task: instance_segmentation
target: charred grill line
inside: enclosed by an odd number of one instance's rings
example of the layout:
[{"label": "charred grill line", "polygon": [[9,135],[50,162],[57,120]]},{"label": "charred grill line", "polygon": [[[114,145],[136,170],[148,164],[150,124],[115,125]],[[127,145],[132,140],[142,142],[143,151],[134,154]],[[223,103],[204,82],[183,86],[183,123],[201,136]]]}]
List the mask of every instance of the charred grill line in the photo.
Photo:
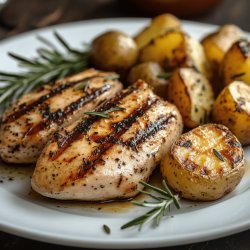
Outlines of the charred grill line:
[{"label": "charred grill line", "polygon": [[[91,125],[98,120],[102,118],[97,116],[96,116],[92,116],[82,121],[70,132],[64,137],[59,140],[58,140],[54,136],[53,140],[58,142],[58,148],[57,152],[55,152],[51,158],[52,161],[57,159],[71,144],[73,142],[79,137],[83,135],[89,130]],[[131,87],[124,91],[123,91],[119,94],[113,98],[104,103],[101,107],[96,110],[98,112],[102,112],[111,108],[115,106],[124,98],[128,95],[132,93],[136,89],[133,87]]]},{"label": "charred grill line", "polygon": [[[84,164],[80,166],[79,171],[76,175],[77,176],[70,176],[70,179],[74,179],[75,180],[83,177],[87,172],[93,168],[94,168],[95,163],[99,161],[104,153],[117,142],[120,142],[119,138],[137,121],[140,117],[144,115],[147,110],[151,108],[151,106],[159,101],[158,99],[150,98],[138,108],[134,110],[131,114],[122,121],[116,123],[112,125],[114,131],[110,134],[103,138],[98,141],[100,144],[93,152],[86,162],[89,164]],[[66,180],[66,183],[62,185],[64,185],[68,182]]]},{"label": "charred grill line", "polygon": [[85,77],[80,79],[79,80],[67,83],[64,83],[53,89],[47,94],[42,96],[37,100],[27,105],[21,105],[20,110],[17,111],[9,115],[3,122],[3,123],[12,122],[19,118],[23,115],[32,110],[36,107],[41,104],[45,101],[56,95],[60,93],[64,90],[69,88],[83,81],[88,81],[100,76],[99,74],[95,74],[95,75],[89,77]]},{"label": "charred grill line", "polygon": [[99,96],[107,91],[111,88],[111,85],[105,85],[100,88],[96,89],[91,93],[82,97],[68,105],[64,110],[59,109],[51,114],[49,110],[46,111],[46,119],[34,126],[26,133],[26,136],[32,135],[48,127],[51,123],[55,123],[60,124],[67,118],[67,116],[71,114],[76,110],[80,108],[84,105],[92,101]]},{"label": "charred grill line", "polygon": [[159,131],[166,128],[166,127],[173,117],[174,119],[175,117],[175,115],[171,114],[168,116],[160,116],[156,122],[153,122],[149,124],[148,125],[144,130],[141,130],[136,133],[135,137],[125,143],[125,145],[126,145],[137,151],[137,147],[142,143],[147,140],[150,136],[152,136],[158,132]]}]

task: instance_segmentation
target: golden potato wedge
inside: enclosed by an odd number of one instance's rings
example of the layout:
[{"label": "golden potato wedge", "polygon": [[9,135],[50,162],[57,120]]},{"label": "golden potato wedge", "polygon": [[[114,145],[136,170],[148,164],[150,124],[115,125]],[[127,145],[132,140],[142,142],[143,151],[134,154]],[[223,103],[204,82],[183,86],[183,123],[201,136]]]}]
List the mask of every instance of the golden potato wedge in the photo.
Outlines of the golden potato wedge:
[{"label": "golden potato wedge", "polygon": [[207,122],[212,106],[214,102],[214,97],[212,88],[209,82],[203,75],[199,73],[195,70],[191,68],[179,68],[173,72],[172,76],[169,82],[167,92],[167,100],[175,104],[179,110],[182,116],[185,127],[192,128],[198,126]]},{"label": "golden potato wedge", "polygon": [[159,63],[168,70],[174,69],[178,67],[194,67],[203,74],[209,78],[210,77],[210,73],[207,61],[202,45],[195,39],[190,37],[186,34],[180,31],[168,31],[167,33],[154,39],[146,46],[139,52],[139,61],[142,62],[154,61]]},{"label": "golden potato wedge", "polygon": [[134,38],[137,44],[138,49],[140,49],[147,45],[151,40],[159,36],[163,35],[166,31],[171,30],[180,30],[181,28],[181,24],[178,18],[170,14],[162,14],[152,19],[150,25],[138,33]]},{"label": "golden potato wedge", "polygon": [[232,81],[237,80],[241,80],[245,82],[250,85],[250,44],[248,41],[244,40],[240,40],[233,44],[232,46],[227,53],[226,53],[221,66],[221,72],[224,83],[224,85],[229,85]]},{"label": "golden potato wedge", "polygon": [[203,46],[208,60],[211,68],[211,81],[214,92],[217,96],[223,88],[224,84],[223,86],[220,76],[220,70],[221,63],[224,57],[225,53],[229,50],[233,43],[240,39],[244,37],[243,31],[238,27],[237,26],[228,24],[228,25],[221,26],[217,31],[205,37],[201,42]]},{"label": "golden potato wedge", "polygon": [[204,48],[207,57],[212,66],[213,70],[217,70],[219,65],[220,65],[226,52],[227,52],[234,42],[244,37],[244,34],[242,30],[237,26],[228,24],[229,25],[224,25],[220,27],[217,31],[204,37],[201,42]]},{"label": "golden potato wedge", "polygon": [[128,79],[127,80],[129,84],[133,84],[135,82],[139,79],[141,79],[148,83],[153,89],[156,94],[164,98],[166,98],[167,88],[168,81],[166,79],[160,78],[158,77],[162,74],[164,74],[164,71],[162,67],[156,62],[147,62],[136,65],[130,71],[128,75]]},{"label": "golden potato wedge", "polygon": [[181,194],[183,198],[193,200],[206,201],[215,200],[220,198],[234,189],[243,177],[245,169],[244,164],[244,153],[240,143],[237,139],[225,126],[217,124],[207,124],[198,127],[182,135],[179,139],[175,141],[171,148],[171,151],[167,153],[161,163],[161,171],[169,186]]},{"label": "golden potato wedge", "polygon": [[230,85],[226,86],[217,98],[214,105],[212,113],[212,118],[214,122],[223,124],[229,128],[236,136],[242,145],[250,145],[250,87],[244,83],[240,81],[233,81]]}]

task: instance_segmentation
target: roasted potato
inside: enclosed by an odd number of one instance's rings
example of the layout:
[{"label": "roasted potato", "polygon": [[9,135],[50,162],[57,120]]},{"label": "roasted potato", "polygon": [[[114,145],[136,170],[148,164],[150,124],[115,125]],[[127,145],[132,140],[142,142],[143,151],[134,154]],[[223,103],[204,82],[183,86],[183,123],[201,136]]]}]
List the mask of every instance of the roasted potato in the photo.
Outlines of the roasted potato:
[{"label": "roasted potato", "polygon": [[166,98],[167,88],[168,81],[159,77],[161,74],[165,74],[163,69],[158,63],[154,62],[146,62],[137,65],[133,67],[130,71],[128,75],[128,83],[132,84],[138,80],[139,79],[141,79],[147,82],[153,89],[156,94],[164,98]]},{"label": "roasted potato", "polygon": [[90,51],[90,60],[93,65],[99,69],[106,70],[110,70],[114,71],[125,70],[129,68],[134,65],[137,60],[138,54],[138,49],[134,39],[124,33],[117,31],[109,31],[99,36],[92,41]]},{"label": "roasted potato", "polygon": [[209,82],[203,75],[199,73],[195,70],[191,68],[179,68],[173,72],[172,76],[169,82],[167,92],[167,100],[175,104],[179,110],[182,116],[185,127],[192,128],[207,122],[212,106],[214,102],[214,98],[212,88]]},{"label": "roasted potato", "polygon": [[226,86],[217,98],[214,105],[212,113],[212,118],[214,122],[223,124],[228,127],[236,136],[242,145],[246,145],[250,144],[250,87],[244,83],[239,81],[236,81],[227,86]]},{"label": "roasted potato", "polygon": [[215,200],[230,192],[235,188],[242,178],[245,170],[244,165],[244,155],[243,150],[239,141],[225,126],[217,124],[207,124],[198,127],[184,134],[177,140],[173,144],[169,153],[167,153],[161,163],[161,171],[169,186],[176,191],[180,193],[183,198],[193,200],[206,201]]},{"label": "roasted potato", "polygon": [[203,48],[199,42],[195,39],[190,37],[184,33],[180,31],[169,31],[163,35],[156,38],[151,41],[148,45],[141,49],[139,53],[139,62],[145,62],[152,61],[159,62],[162,66],[168,70],[174,69],[178,67],[194,67],[203,74],[208,77],[210,77],[210,73],[206,57]]},{"label": "roasted potato", "polygon": [[202,44],[209,62],[211,63],[212,67],[213,70],[217,70],[222,61],[225,54],[229,49],[232,45],[235,42],[240,39],[244,37],[243,31],[238,27],[234,25],[225,25],[223,26],[222,26],[215,32],[206,36],[202,41]]},{"label": "roasted potato", "polygon": [[137,44],[139,50],[145,46],[153,39],[164,34],[166,31],[171,30],[180,30],[181,28],[181,24],[178,18],[170,14],[162,14],[152,19],[150,25],[138,33],[134,38]]},{"label": "roasted potato", "polygon": [[225,55],[224,59],[223,60],[221,68],[221,72],[224,83],[224,85],[229,85],[232,81],[237,80],[241,80],[245,82],[250,85],[250,44],[248,41],[244,40],[240,40],[233,44],[233,45]]}]

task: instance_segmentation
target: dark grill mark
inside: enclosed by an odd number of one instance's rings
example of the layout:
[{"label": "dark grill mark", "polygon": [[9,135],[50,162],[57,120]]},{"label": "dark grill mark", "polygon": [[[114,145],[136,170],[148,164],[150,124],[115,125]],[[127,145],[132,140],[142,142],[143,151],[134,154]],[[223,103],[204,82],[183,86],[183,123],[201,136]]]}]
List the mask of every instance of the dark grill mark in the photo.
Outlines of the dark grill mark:
[{"label": "dark grill mark", "polygon": [[67,117],[67,116],[71,114],[76,110],[80,108],[86,104],[92,101],[102,94],[107,91],[111,88],[111,85],[105,85],[100,88],[96,89],[91,93],[80,98],[66,107],[64,110],[59,109],[55,112],[51,113],[48,111],[46,111],[46,120],[44,120],[32,127],[26,134],[27,135],[32,135],[42,130],[47,128],[50,124],[54,122],[54,123],[61,124]]},{"label": "dark grill mark", "polygon": [[[86,133],[90,128],[93,123],[102,118],[98,116],[92,116],[88,118],[79,123],[74,129],[65,136],[59,140],[58,140],[54,136],[54,141],[57,141],[58,145],[58,150],[54,154],[51,160],[55,160],[56,159],[78,138]],[[102,112],[111,108],[115,106],[124,98],[135,90],[135,88],[131,87],[130,88],[122,92],[113,98],[104,103],[101,107],[96,110],[98,112]]]},{"label": "dark grill mark", "polygon": [[[112,125],[112,127],[114,130],[112,133],[103,138],[102,138],[98,141],[100,144],[93,152],[88,159],[88,164],[84,164],[80,167],[78,173],[74,176],[73,176],[68,177],[72,180],[75,180],[83,177],[87,172],[93,168],[95,164],[101,160],[101,158],[106,151],[116,143],[120,141],[120,139],[119,139],[139,118],[145,114],[145,112],[151,108],[151,106],[159,101],[159,99],[150,98],[138,108],[136,109],[123,120]],[[68,182],[66,181],[67,182],[62,185],[64,185]]]},{"label": "dark grill mark", "polygon": [[150,137],[156,134],[157,132],[166,128],[169,122],[171,122],[171,119],[176,117],[172,114],[171,114],[167,116],[160,116],[156,122],[153,122],[151,123],[143,130],[138,131],[134,138],[133,138],[127,142],[125,144],[131,147],[132,149],[137,151],[137,147],[142,143],[148,139]]},{"label": "dark grill mark", "polygon": [[3,122],[5,123],[14,121],[23,115],[32,110],[36,107],[41,104],[45,101],[56,95],[60,93],[64,90],[69,88],[83,81],[88,81],[97,77],[101,75],[98,74],[96,74],[94,75],[89,77],[85,77],[76,81],[62,84],[57,87],[53,89],[47,94],[43,96],[42,96],[37,100],[27,105],[23,105],[18,107],[21,108],[17,111],[9,115]]}]

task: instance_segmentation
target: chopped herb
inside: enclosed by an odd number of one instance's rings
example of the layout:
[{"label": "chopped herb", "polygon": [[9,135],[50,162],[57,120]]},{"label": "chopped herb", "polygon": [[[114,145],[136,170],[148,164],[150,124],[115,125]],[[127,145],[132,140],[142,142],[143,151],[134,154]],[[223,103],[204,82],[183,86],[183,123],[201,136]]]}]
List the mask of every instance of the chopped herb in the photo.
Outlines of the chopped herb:
[{"label": "chopped herb", "polygon": [[224,159],[220,152],[214,148],[213,151],[213,152],[217,158],[221,160],[222,161],[224,161]]},{"label": "chopped herb", "polygon": [[86,80],[87,81],[83,81],[74,86],[74,88],[73,88],[75,91],[84,90],[84,92],[89,85],[90,83],[90,81]]},{"label": "chopped herb", "polygon": [[172,73],[161,73],[163,74],[159,74],[158,73],[157,78],[164,79],[169,79],[172,75]]},{"label": "chopped herb", "polygon": [[103,225],[103,229],[106,234],[110,234],[111,233],[111,229],[105,224]]},{"label": "chopped herb", "polygon": [[240,77],[245,75],[247,73],[243,72],[240,72],[242,73],[237,73],[232,75],[231,78],[233,80]]},{"label": "chopped herb", "polygon": [[205,124],[208,123],[208,113],[206,109],[204,112],[204,119],[203,123]]},{"label": "chopped herb", "polygon": [[83,113],[85,114],[93,116],[99,116],[103,118],[110,118],[109,112],[110,113],[116,111],[122,111],[126,109],[124,108],[122,108],[118,106],[116,106],[114,107],[109,109],[105,111],[100,112],[96,111],[95,113],[95,111],[91,111],[85,112]]},{"label": "chopped herb", "polygon": [[120,75],[119,77],[119,74],[111,74],[113,75],[108,75],[104,76],[104,80],[115,80],[119,79]]},{"label": "chopped herb", "polygon": [[147,195],[155,200],[153,201],[147,201],[147,200],[140,202],[131,202],[135,205],[143,207],[152,208],[154,208],[143,215],[136,218],[130,221],[122,226],[121,229],[124,229],[135,226],[139,226],[139,230],[141,230],[142,226],[146,223],[153,220],[156,226],[160,226],[159,225],[163,217],[166,216],[166,212],[170,209],[170,204],[174,204],[177,209],[180,209],[179,198],[179,196],[177,195],[172,194],[165,181],[164,179],[163,182],[163,188],[161,189],[141,181],[140,183],[145,187],[153,191],[158,194],[141,190],[138,191],[141,193]]}]

